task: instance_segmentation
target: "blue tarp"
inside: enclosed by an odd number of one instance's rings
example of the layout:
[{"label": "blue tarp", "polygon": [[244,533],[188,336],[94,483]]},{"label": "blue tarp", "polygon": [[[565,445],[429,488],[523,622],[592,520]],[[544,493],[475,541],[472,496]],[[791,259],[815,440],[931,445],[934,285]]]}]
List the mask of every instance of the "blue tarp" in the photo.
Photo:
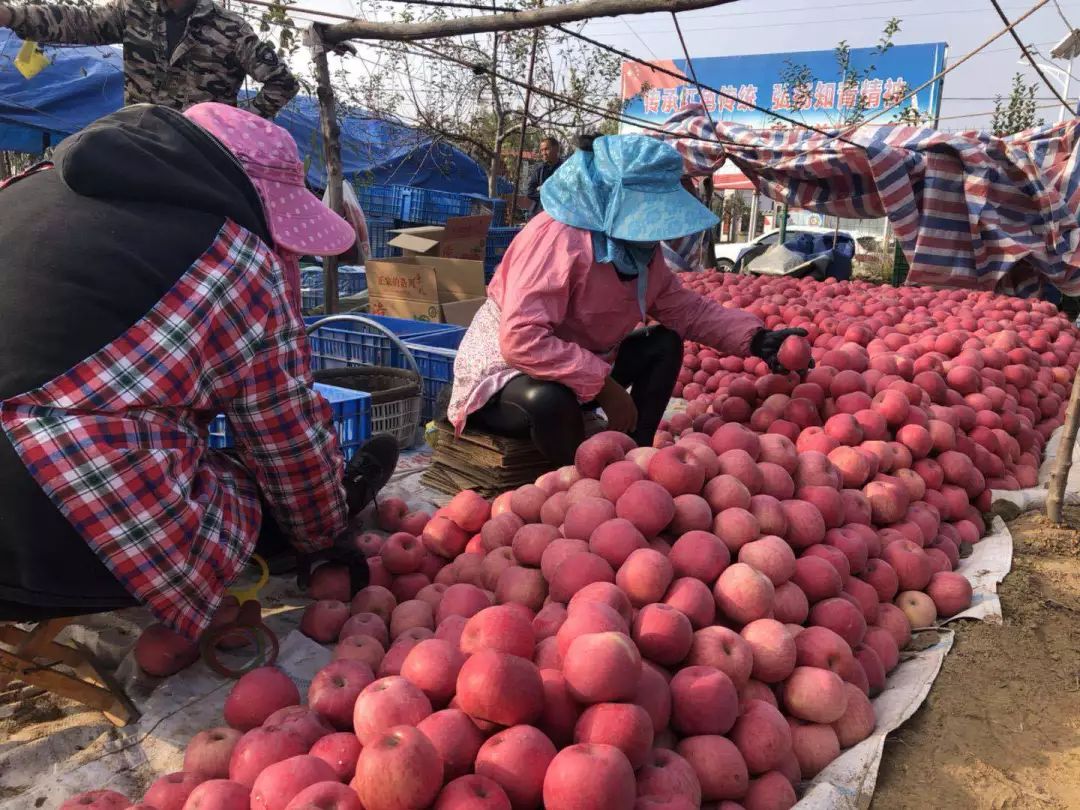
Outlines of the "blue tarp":
[{"label": "blue tarp", "polygon": [[[52,145],[121,106],[123,99],[122,51],[112,47],[43,47],[52,63],[29,81],[13,65],[23,42],[7,29],[0,29],[0,150],[38,153],[44,145]],[[354,182],[413,186],[437,190],[487,195],[487,177],[481,166],[463,152],[405,125],[372,118],[357,112],[345,116],[341,126],[343,168],[346,178]],[[309,183],[320,189],[325,183],[318,105],[311,97],[296,97],[275,120],[291,132],[307,165]]]},{"label": "blue tarp", "polygon": [[[461,193],[487,194],[487,176],[479,164],[463,152],[444,142],[437,142],[425,134],[402,124],[373,118],[356,111],[341,120],[342,160],[344,176],[355,183],[410,186]],[[322,157],[322,141],[317,100],[310,97],[297,97],[277,116],[276,121],[292,134],[308,164],[307,178],[313,187],[325,187],[325,169]],[[511,191],[511,185],[503,179],[503,194]]]},{"label": "blue tarp", "polygon": [[52,63],[29,81],[15,68],[14,61],[23,42],[7,29],[0,28],[0,150],[39,153],[45,145],[52,145],[121,106],[123,94],[123,69],[120,49],[112,47],[63,47],[45,46],[43,50]]}]

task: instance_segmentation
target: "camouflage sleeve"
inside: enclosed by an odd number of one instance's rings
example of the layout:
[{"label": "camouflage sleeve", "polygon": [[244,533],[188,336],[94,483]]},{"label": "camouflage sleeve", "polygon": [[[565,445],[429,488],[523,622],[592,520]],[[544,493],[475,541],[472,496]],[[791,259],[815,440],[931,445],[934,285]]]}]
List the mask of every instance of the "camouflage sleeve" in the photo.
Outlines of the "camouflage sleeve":
[{"label": "camouflage sleeve", "polygon": [[120,44],[123,39],[125,11],[125,0],[115,0],[109,4],[84,8],[66,4],[50,5],[20,5],[11,7],[12,17],[11,29],[21,38],[47,43],[83,45]]},{"label": "camouflage sleeve", "polygon": [[271,44],[259,40],[254,31],[249,28],[242,33],[237,46],[237,57],[241,65],[249,76],[263,85],[262,89],[251,102],[252,110],[264,118],[271,119],[299,92],[299,83]]}]

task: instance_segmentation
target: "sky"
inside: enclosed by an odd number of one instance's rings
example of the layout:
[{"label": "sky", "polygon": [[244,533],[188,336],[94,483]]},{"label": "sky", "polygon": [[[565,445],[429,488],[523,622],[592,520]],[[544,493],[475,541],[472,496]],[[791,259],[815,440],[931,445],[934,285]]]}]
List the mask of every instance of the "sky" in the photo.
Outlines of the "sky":
[{"label": "sky", "polygon": [[[853,47],[874,46],[890,16],[900,18],[902,30],[893,38],[896,44],[947,42],[949,65],[1004,28],[989,0],[831,0],[813,3],[796,0],[741,0],[719,7],[678,14],[691,58],[832,49],[843,39]],[[996,94],[1007,95],[1014,73],[1021,72],[1029,82],[1039,81],[1032,68],[1017,63],[1023,57],[1010,35],[1006,33],[944,79],[940,127],[944,129],[984,128],[988,125]],[[684,58],[669,13],[597,19],[586,24],[584,33],[645,60]],[[1080,0],[1058,0],[1050,3],[1017,27],[1022,40],[1043,54],[1037,61],[1067,69],[1069,65],[1049,59],[1050,50],[1069,30],[1061,16],[1080,27]],[[1039,114],[1049,122],[1056,121],[1061,107],[1049,89],[1040,85],[1036,93]],[[297,5],[340,12],[348,11],[351,0],[298,0]],[[1018,18],[1035,3],[1001,0],[1002,8],[1011,20]],[[1080,94],[1080,80],[1071,82],[1070,98],[1075,101]],[[1047,74],[1062,91],[1063,73]],[[1080,59],[1073,74],[1080,78]],[[370,58],[364,69],[371,69]]]}]

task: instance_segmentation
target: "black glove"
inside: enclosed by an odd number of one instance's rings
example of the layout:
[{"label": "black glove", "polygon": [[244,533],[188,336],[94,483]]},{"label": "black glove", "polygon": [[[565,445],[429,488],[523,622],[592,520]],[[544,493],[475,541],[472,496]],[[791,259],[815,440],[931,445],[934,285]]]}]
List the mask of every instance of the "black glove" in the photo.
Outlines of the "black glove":
[{"label": "black glove", "polygon": [[308,554],[297,554],[297,583],[299,588],[306,591],[310,583],[312,572],[322,564],[340,564],[348,568],[350,577],[350,594],[354,595],[369,584],[369,570],[367,561],[363,554],[352,541],[353,531],[347,530],[338,535],[331,547],[322,551]]},{"label": "black glove", "polygon": [[[752,355],[760,358],[766,362],[774,373],[784,373],[789,371],[783,367],[778,358],[778,352],[785,339],[791,336],[807,337],[809,332],[800,328],[790,328],[786,329],[776,330],[761,329],[753,336],[750,346],[750,351]],[[811,359],[810,368],[814,365]]]}]

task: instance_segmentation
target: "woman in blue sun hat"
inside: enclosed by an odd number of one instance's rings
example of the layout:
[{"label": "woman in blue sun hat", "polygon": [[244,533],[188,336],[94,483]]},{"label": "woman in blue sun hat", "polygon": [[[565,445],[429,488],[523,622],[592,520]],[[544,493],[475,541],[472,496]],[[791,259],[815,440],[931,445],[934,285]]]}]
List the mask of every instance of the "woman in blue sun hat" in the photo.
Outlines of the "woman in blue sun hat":
[{"label": "woman in blue sun hat", "polygon": [[569,464],[585,435],[585,412],[602,407],[610,429],[628,433],[641,447],[651,445],[680,371],[684,338],[708,345],[725,354],[759,356],[774,366],[779,345],[790,334],[807,334],[801,330],[768,331],[755,315],[710,301],[687,289],[666,266],[659,243],[703,231],[716,224],[717,217],[682,187],[683,160],[672,146],[646,135],[585,137],[577,150],[545,183],[541,192],[544,211],[532,219],[511,243],[488,289],[488,299],[477,313],[459,349],[447,416],[459,435],[466,426],[501,435],[530,438],[553,464]]}]

